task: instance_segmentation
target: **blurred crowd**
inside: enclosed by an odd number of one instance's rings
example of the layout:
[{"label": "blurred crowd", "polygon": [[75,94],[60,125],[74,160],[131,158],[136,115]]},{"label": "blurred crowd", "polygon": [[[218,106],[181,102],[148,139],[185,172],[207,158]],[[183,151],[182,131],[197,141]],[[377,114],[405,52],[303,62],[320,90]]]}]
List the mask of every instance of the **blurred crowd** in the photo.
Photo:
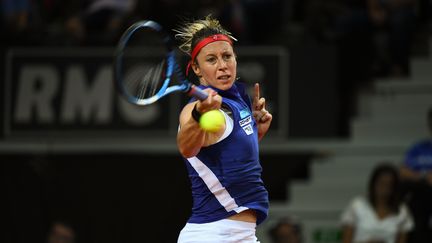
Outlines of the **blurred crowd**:
[{"label": "blurred crowd", "polygon": [[[366,73],[371,72],[376,75],[406,76],[409,75],[409,61],[414,35],[422,29],[422,24],[428,21],[430,9],[430,2],[421,0],[350,0],[346,1],[332,0],[328,1],[312,0],[304,7],[303,19],[309,34],[315,39],[327,42],[333,41],[340,44],[342,51],[350,50],[349,55],[359,55],[358,58],[369,58],[365,61],[371,63],[367,70],[362,70]],[[358,52],[354,51],[356,48]]]},{"label": "blurred crowd", "polygon": [[[407,148],[404,158],[401,158],[401,163],[393,161],[377,161],[376,166],[372,169],[366,185],[366,193],[357,195],[347,204],[346,208],[341,209],[339,233],[327,242],[354,243],[432,243],[432,120],[432,106],[426,116],[429,136],[421,139]],[[285,216],[278,221],[268,232],[273,243],[302,243],[303,235],[301,219],[295,219],[291,216]]]},{"label": "blurred crowd", "polygon": [[[409,62],[413,37],[423,26],[428,24],[432,1],[426,0],[295,0],[284,1],[278,0],[161,0],[35,0],[2,0],[0,8],[1,21],[0,26],[2,33],[0,40],[5,46],[38,45],[62,46],[67,45],[113,45],[127,26],[137,20],[150,19],[160,22],[166,29],[172,30],[184,19],[199,18],[211,14],[220,20],[222,24],[240,40],[239,44],[275,44],[289,46],[298,42],[303,43],[312,41],[337,44],[346,56],[362,55],[357,58],[363,61],[359,78],[363,75],[405,76],[409,75]],[[348,72],[353,73],[348,67],[341,67]]]},{"label": "blurred crowd", "polygon": [[[282,22],[273,14],[284,1],[272,0],[268,1],[256,0],[252,1],[232,0],[217,1],[209,0],[194,1],[190,0],[163,0],[159,1],[145,0],[138,1],[134,0],[3,0],[0,7],[2,33],[8,33],[0,36],[3,43],[17,45],[109,45],[115,43],[120,32],[133,22],[142,19],[151,19],[159,22],[168,30],[174,28],[183,19],[198,18],[210,14],[220,19],[224,26],[230,26],[230,30],[238,37],[247,39],[246,34],[251,25],[258,26],[262,23],[266,25],[261,27],[262,31],[270,29]],[[251,19],[251,23],[246,22]]]}]

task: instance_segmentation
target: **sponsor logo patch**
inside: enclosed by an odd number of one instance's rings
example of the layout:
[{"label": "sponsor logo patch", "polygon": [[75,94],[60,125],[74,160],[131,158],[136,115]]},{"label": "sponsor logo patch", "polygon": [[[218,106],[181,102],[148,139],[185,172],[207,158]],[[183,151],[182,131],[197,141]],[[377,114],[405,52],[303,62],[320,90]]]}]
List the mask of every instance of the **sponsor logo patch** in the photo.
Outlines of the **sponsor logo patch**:
[{"label": "sponsor logo patch", "polygon": [[242,127],[246,134],[249,135],[253,134],[253,129],[251,125],[252,124],[249,124],[247,125],[243,127]]},{"label": "sponsor logo patch", "polygon": [[244,109],[240,111],[240,118],[243,119],[247,117],[248,116],[250,116],[250,114],[248,110],[249,109]]},{"label": "sponsor logo patch", "polygon": [[252,119],[251,120],[251,116],[249,116],[239,121],[239,125],[243,127],[244,126],[251,123]]}]

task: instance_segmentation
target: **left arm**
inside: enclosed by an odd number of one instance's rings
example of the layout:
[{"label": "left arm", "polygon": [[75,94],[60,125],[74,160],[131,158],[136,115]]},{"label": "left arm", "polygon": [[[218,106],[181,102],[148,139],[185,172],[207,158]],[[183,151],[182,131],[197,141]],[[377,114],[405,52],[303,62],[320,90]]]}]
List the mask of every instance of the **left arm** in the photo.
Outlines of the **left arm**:
[{"label": "left arm", "polygon": [[272,114],[268,111],[266,110],[265,105],[265,98],[261,97],[260,96],[260,88],[258,83],[256,83],[254,87],[254,94],[252,111],[258,127],[258,137],[259,141],[262,139],[267,132],[270,126],[272,119]]}]

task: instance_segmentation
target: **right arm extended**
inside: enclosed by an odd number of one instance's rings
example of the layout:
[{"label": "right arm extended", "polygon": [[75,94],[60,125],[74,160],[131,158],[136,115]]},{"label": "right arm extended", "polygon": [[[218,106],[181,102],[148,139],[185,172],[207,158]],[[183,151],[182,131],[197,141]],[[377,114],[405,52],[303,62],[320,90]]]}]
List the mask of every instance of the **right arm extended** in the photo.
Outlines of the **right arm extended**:
[{"label": "right arm extended", "polygon": [[216,132],[207,132],[202,129],[197,121],[193,118],[191,114],[193,109],[195,109],[202,114],[208,111],[221,108],[222,98],[214,91],[210,89],[204,90],[209,94],[208,98],[203,101],[198,101],[187,104],[183,109],[180,115],[180,128],[177,135],[177,144],[180,152],[185,158],[189,158],[194,156],[198,154],[201,148],[201,147],[210,145],[216,142],[223,134],[225,130],[225,126],[222,126],[220,130]]}]

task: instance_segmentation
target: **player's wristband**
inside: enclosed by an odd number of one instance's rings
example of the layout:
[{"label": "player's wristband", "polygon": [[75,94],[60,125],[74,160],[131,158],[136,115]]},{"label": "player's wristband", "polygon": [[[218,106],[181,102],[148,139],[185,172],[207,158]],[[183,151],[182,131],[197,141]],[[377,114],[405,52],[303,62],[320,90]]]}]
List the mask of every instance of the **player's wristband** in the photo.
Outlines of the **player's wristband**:
[{"label": "player's wristband", "polygon": [[197,109],[197,105],[196,103],[191,113],[192,118],[197,122],[201,121],[200,120],[201,115],[202,115]]}]

